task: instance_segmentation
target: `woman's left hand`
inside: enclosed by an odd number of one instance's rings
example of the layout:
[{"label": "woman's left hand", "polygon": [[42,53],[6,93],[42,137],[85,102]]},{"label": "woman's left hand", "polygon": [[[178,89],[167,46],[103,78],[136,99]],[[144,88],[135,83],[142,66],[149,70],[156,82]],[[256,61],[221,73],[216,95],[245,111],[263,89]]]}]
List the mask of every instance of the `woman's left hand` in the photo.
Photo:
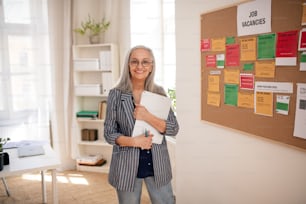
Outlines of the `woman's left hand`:
[{"label": "woman's left hand", "polygon": [[136,106],[134,110],[134,118],[138,120],[144,120],[144,122],[149,115],[150,114],[147,109],[143,106],[139,104],[134,105]]}]

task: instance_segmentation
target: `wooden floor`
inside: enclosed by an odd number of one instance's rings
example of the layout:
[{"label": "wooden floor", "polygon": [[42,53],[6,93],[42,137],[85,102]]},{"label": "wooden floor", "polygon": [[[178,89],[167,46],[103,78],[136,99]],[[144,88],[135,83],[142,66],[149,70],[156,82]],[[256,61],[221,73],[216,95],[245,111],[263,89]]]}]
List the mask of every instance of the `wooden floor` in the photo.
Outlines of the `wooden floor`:
[{"label": "wooden floor", "polygon": [[[107,183],[107,174],[87,172],[71,171],[66,171],[62,172],[57,172],[57,185],[59,201],[60,204],[118,204],[115,189]],[[6,179],[10,193],[10,197],[6,197],[5,189],[1,181],[0,184],[0,204],[37,204],[42,203],[41,184],[41,177],[39,172],[35,173],[29,174],[24,174],[20,176],[10,177],[6,178]],[[48,171],[45,178],[47,186],[47,199],[48,203],[52,203],[52,196],[51,175]],[[148,194],[144,184],[143,193],[141,200],[141,204],[148,204],[150,203]]]}]

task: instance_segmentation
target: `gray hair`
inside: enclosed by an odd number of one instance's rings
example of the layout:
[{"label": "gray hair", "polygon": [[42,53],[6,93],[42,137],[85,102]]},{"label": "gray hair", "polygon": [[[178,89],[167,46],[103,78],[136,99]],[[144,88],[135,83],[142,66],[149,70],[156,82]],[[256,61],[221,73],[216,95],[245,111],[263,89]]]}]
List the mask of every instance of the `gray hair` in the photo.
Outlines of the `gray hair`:
[{"label": "gray hair", "polygon": [[124,92],[128,93],[133,91],[133,88],[129,66],[130,58],[133,52],[138,49],[142,49],[147,50],[150,54],[153,62],[152,65],[152,70],[149,74],[145,82],[145,85],[144,90],[163,95],[167,95],[166,94],[163,88],[155,83],[154,81],[155,71],[155,58],[153,52],[150,48],[147,47],[142,45],[138,45],[130,49],[126,56],[124,66],[120,76],[119,80],[115,86],[115,88],[119,89]]}]

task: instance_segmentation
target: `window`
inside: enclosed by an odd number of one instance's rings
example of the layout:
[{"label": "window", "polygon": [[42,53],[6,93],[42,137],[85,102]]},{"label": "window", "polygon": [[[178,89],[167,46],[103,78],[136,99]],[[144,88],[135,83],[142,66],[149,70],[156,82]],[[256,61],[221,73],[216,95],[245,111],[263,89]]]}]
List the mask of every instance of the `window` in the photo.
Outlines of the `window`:
[{"label": "window", "polygon": [[134,46],[140,44],[150,47],[153,51],[156,58],[156,82],[163,86],[166,90],[170,89],[175,90],[176,63],[175,33],[175,0],[162,0],[158,1],[146,0],[130,0],[131,30],[131,45]]},{"label": "window", "polygon": [[36,0],[0,0],[0,44],[1,48],[0,63],[0,92],[1,96],[0,101],[0,135],[9,137],[13,140],[28,139],[41,139],[43,134],[49,140],[49,116],[50,80],[50,65],[48,47],[47,6],[46,0],[34,1]]}]

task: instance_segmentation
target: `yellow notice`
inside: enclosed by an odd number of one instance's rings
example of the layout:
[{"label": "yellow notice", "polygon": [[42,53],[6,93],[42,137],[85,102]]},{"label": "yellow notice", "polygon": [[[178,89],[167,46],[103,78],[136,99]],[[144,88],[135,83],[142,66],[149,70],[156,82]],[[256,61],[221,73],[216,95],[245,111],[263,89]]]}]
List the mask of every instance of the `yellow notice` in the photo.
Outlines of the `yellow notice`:
[{"label": "yellow notice", "polygon": [[224,83],[227,84],[239,84],[240,70],[238,69],[224,69]]},{"label": "yellow notice", "polygon": [[208,78],[208,91],[215,92],[219,92],[220,88],[219,90],[219,85],[220,77],[216,75],[209,75]]},{"label": "yellow notice", "polygon": [[256,37],[250,37],[252,38],[248,38],[242,39],[240,41],[240,60],[243,61],[255,61],[256,59]]},{"label": "yellow notice", "polygon": [[218,93],[208,92],[207,99],[207,104],[210,105],[219,107],[220,105],[220,94]]},{"label": "yellow notice", "polygon": [[211,51],[225,51],[225,46],[226,38],[224,37],[222,38],[213,38],[211,39],[212,47]]},{"label": "yellow notice", "polygon": [[255,64],[255,76],[257,77],[270,78],[274,78],[275,76],[275,61],[256,61]]},{"label": "yellow notice", "polygon": [[239,92],[238,95],[238,103],[237,105],[238,107],[247,108],[253,109],[254,107],[254,95],[253,93],[249,93]]},{"label": "yellow notice", "polygon": [[273,116],[273,93],[271,92],[256,92],[256,102],[255,113],[257,114],[269,116]]}]

